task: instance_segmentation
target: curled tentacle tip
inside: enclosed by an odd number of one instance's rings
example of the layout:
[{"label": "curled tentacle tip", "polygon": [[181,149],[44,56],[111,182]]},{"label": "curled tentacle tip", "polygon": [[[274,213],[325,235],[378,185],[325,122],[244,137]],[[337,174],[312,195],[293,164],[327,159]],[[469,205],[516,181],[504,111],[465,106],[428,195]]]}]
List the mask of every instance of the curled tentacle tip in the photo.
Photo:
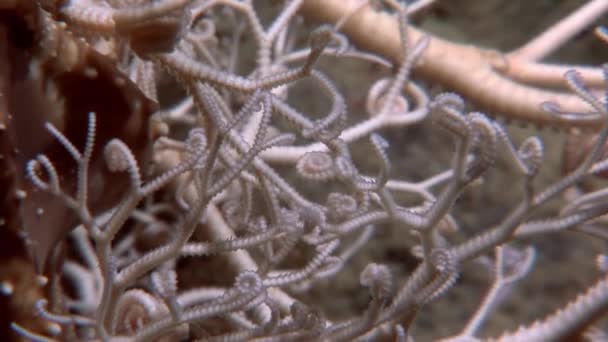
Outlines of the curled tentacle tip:
[{"label": "curled tentacle tip", "polygon": [[369,288],[372,295],[376,300],[388,299],[392,295],[393,287],[393,277],[388,267],[381,264],[369,263],[361,273],[360,280],[361,285]]},{"label": "curled tentacle tip", "polygon": [[261,290],[263,286],[263,282],[260,276],[256,272],[252,271],[244,271],[237,276],[235,280],[235,288],[244,293],[249,293],[262,291]]},{"label": "curled tentacle tip", "polygon": [[312,50],[321,50],[325,48],[329,44],[333,38],[334,34],[334,28],[329,25],[322,25],[315,29],[310,35],[309,45]]},{"label": "curled tentacle tip", "polygon": [[306,152],[296,163],[296,170],[299,176],[306,179],[318,181],[323,181],[332,179],[335,175],[333,158],[330,153],[318,151]]}]

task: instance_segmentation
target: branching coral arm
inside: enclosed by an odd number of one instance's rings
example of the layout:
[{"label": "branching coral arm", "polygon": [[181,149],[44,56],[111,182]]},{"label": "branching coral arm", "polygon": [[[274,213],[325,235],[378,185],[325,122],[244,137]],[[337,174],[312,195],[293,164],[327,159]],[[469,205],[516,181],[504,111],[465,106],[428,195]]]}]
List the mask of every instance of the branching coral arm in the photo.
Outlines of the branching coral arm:
[{"label": "branching coral arm", "polygon": [[576,299],[560,310],[542,320],[520,328],[513,332],[504,334],[495,340],[497,341],[524,341],[533,340],[537,341],[566,340],[577,335],[606,312],[606,308],[608,304],[608,281],[605,277],[588,289],[586,293],[579,295]]},{"label": "branching coral arm", "polygon": [[[562,128],[576,126],[600,129],[602,120],[594,120],[552,116],[542,111],[540,104],[545,101],[556,102],[565,112],[585,112],[589,108],[574,96],[524,85],[509,78],[509,56],[496,51],[454,43],[429,35],[430,39],[429,45],[415,71],[456,91],[472,101],[487,112],[503,115],[506,119]],[[358,10],[340,29],[360,48],[382,55],[394,61],[399,61],[401,52],[398,25],[397,20],[388,14],[375,11],[369,8]],[[308,18],[322,22],[335,23],[344,15],[352,12],[352,8],[357,5],[355,1],[328,0],[305,0],[301,8],[301,13]],[[410,27],[408,33],[413,41],[428,33]],[[589,76],[599,82],[601,75],[600,71],[589,70]],[[540,64],[528,64],[530,68]],[[517,58],[510,62],[519,62]]]},{"label": "branching coral arm", "polygon": [[601,0],[594,0],[588,2],[577,10],[539,35],[535,38],[510,54],[519,58],[534,61],[539,60],[556,50],[566,41],[570,39],[588,25],[608,11],[608,2]]}]

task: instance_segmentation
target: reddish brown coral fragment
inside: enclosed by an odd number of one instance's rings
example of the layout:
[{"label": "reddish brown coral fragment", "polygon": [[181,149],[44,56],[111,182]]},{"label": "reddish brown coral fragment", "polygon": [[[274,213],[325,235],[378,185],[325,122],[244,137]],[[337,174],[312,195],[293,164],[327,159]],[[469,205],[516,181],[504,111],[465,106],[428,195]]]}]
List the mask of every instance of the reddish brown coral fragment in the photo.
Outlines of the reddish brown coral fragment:
[{"label": "reddish brown coral fragment", "polygon": [[[89,208],[96,214],[116,204],[127,187],[128,178],[110,175],[103,162],[101,147],[112,138],[120,138],[132,149],[140,163],[144,166],[149,157],[148,130],[148,118],[156,109],[156,104],[145,97],[134,84],[119,72],[113,61],[102,55],[57,25],[50,27],[54,23],[48,14],[31,5],[0,14],[0,65],[5,66],[0,68],[0,109],[3,113],[7,132],[5,141],[10,147],[11,159],[15,166],[16,188],[25,191],[26,196],[19,206],[19,213],[12,212],[7,219],[19,221],[34,246],[33,252],[36,263],[41,269],[45,264],[49,253],[77,223],[76,215],[55,198],[34,188],[25,175],[25,163],[39,154],[44,154],[55,164],[64,191],[72,195],[76,188],[76,164],[57,141],[46,130],[43,125],[49,121],[57,125],[77,148],[83,149],[87,130],[87,120],[89,112],[95,112],[97,117],[96,146],[90,167],[89,184]],[[50,51],[46,41],[58,42],[54,47],[59,51]]]}]

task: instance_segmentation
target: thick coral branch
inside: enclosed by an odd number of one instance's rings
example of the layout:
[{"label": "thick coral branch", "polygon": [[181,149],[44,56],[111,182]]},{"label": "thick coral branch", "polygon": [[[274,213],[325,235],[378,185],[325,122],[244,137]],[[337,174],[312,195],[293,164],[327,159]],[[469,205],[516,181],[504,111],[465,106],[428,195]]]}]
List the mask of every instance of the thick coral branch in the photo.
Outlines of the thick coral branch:
[{"label": "thick coral branch", "polygon": [[[565,93],[531,86],[521,83],[526,77],[520,74],[522,70],[532,71],[545,66],[539,63],[525,63],[527,68],[510,70],[510,65],[518,65],[525,62],[497,51],[452,42],[430,35],[431,39],[428,47],[415,71],[421,75],[442,84],[469,99],[484,110],[495,115],[503,116],[507,119],[544,126],[564,128],[575,126],[597,129],[601,126],[599,121],[595,120],[560,117],[548,114],[542,110],[541,103],[545,101],[556,102],[565,112],[587,112],[590,108],[576,97]],[[357,5],[357,1],[331,0],[305,0],[300,12],[306,17],[319,22],[332,23],[338,22],[341,18],[352,13],[350,19],[344,23],[341,29],[359,48],[379,54],[395,61],[399,61],[401,52],[397,19],[387,13],[378,12],[369,7],[353,12]],[[411,26],[407,31],[412,41],[416,41],[423,35],[429,34]],[[601,79],[601,71],[589,68],[586,73],[592,84]],[[511,71],[519,82],[508,77]]]}]

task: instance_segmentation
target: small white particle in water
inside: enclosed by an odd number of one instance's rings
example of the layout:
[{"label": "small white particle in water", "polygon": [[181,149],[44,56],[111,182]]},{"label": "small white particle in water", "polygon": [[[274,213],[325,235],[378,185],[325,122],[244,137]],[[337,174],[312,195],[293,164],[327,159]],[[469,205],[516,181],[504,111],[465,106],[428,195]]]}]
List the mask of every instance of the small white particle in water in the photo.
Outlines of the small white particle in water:
[{"label": "small white particle in water", "polygon": [[14,288],[13,284],[7,281],[4,281],[0,282],[0,293],[6,296],[13,294]]},{"label": "small white particle in water", "polygon": [[53,336],[59,335],[61,333],[62,329],[60,325],[56,323],[48,323],[46,328],[48,333]]},{"label": "small white particle in water", "polygon": [[15,196],[16,194],[17,199],[22,200],[26,198],[27,197],[27,193],[23,190],[19,189],[15,191]]},{"label": "small white particle in water", "polygon": [[93,79],[97,78],[98,74],[97,70],[95,68],[91,67],[86,67],[83,72],[86,77]]},{"label": "small white particle in water", "polygon": [[39,217],[40,216],[44,214],[44,209],[42,208],[37,208],[36,213]]},{"label": "small white particle in water", "polygon": [[48,282],[48,278],[44,276],[39,275],[38,277],[37,275],[37,281],[40,286],[45,286]]}]

